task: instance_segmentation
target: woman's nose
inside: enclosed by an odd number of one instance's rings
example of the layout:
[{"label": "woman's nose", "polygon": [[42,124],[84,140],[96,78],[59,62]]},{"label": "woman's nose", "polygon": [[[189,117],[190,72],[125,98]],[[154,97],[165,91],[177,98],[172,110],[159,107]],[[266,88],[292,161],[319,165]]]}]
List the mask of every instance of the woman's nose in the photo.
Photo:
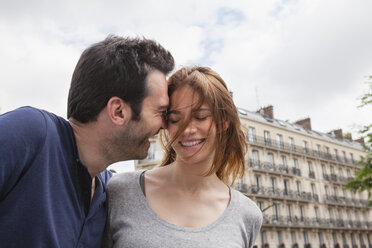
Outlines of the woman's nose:
[{"label": "woman's nose", "polygon": [[187,124],[187,125],[184,131],[185,136],[186,135],[189,135],[195,133],[196,129],[196,128],[192,120]]}]

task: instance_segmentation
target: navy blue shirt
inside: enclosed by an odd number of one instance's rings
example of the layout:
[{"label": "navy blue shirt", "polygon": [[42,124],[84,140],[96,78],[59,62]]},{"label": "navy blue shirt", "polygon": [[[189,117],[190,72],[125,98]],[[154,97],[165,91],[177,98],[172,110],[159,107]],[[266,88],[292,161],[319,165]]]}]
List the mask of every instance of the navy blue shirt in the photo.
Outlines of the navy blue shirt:
[{"label": "navy blue shirt", "polygon": [[92,179],[86,167],[79,159],[75,138],[70,124],[64,119],[48,112],[29,107],[25,107],[0,115],[0,247],[39,247],[62,247],[66,248],[81,247],[100,247],[106,218],[105,199],[106,201],[105,186],[111,176],[111,172],[105,171],[96,176],[96,188],[94,196],[91,202],[91,191]]}]

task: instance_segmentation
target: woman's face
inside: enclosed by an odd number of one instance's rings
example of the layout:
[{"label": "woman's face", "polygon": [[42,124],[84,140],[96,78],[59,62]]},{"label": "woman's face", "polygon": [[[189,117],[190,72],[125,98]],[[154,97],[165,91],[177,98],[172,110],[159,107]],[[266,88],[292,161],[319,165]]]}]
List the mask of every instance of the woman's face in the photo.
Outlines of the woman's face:
[{"label": "woman's face", "polygon": [[193,89],[187,86],[184,86],[174,91],[170,98],[170,107],[168,123],[168,131],[172,139],[183,125],[183,120],[190,120],[184,131],[179,136],[175,141],[172,146],[176,153],[176,160],[181,160],[188,163],[199,163],[201,162],[212,163],[214,156],[215,149],[216,131],[215,125],[213,121],[210,109],[207,104],[202,104],[200,108],[196,110],[193,110],[194,106],[198,104],[199,96]]}]

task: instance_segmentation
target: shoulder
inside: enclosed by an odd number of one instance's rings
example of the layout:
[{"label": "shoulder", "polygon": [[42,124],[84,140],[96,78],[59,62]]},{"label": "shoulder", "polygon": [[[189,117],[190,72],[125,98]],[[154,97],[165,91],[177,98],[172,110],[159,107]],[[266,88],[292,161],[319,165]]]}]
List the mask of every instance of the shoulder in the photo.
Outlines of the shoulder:
[{"label": "shoulder", "polygon": [[42,147],[45,141],[47,133],[47,123],[45,115],[42,110],[37,109],[32,107],[22,107],[15,110],[6,113],[0,116],[0,133],[2,134],[0,137],[0,143],[6,144],[6,148],[10,151],[14,148],[19,149],[31,152],[34,150],[37,151],[36,147]]},{"label": "shoulder", "polygon": [[64,120],[66,122],[64,119],[44,110],[43,110],[28,106],[25,106],[3,114],[4,115],[0,115],[0,128],[5,129],[6,127],[8,133],[11,133],[13,131],[17,134],[22,135],[26,135],[26,137],[32,136],[34,137],[39,136],[45,134],[47,130],[48,122],[52,121],[53,122]]},{"label": "shoulder", "polygon": [[107,184],[107,191],[110,192],[114,192],[118,190],[126,189],[135,187],[139,185],[139,180],[140,174],[144,171],[132,171],[134,172],[130,172],[120,173],[113,176],[112,177]]},{"label": "shoulder", "polygon": [[232,193],[236,199],[235,199],[237,207],[236,210],[240,212],[240,213],[244,216],[242,217],[258,223],[262,223],[262,213],[261,211],[255,202],[254,202],[248,197],[244,195],[240,192],[235,189],[231,188]]},{"label": "shoulder", "polygon": [[45,117],[42,112],[41,110],[31,107],[22,107],[15,110],[6,113],[0,116],[1,120],[1,125],[2,127],[6,126],[10,129],[14,129],[16,128],[18,129],[23,127],[26,128],[27,126],[28,131],[38,129],[43,130],[45,127]]}]

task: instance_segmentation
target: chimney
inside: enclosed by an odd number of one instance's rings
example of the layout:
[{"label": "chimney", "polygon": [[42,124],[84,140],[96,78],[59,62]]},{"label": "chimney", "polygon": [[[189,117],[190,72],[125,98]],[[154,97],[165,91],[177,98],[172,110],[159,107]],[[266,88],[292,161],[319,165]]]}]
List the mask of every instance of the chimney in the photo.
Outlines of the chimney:
[{"label": "chimney", "polygon": [[306,119],[299,120],[294,123],[302,126],[306,129],[311,130],[312,130],[311,127],[311,119],[309,118],[304,118]]},{"label": "chimney", "polygon": [[327,134],[335,135],[334,136],[338,139],[343,140],[344,136],[343,135],[342,129],[336,129],[338,130],[333,130]]},{"label": "chimney", "polygon": [[363,145],[364,145],[364,138],[362,138],[364,137],[360,138],[356,140],[354,140],[354,141],[359,143]]},{"label": "chimney", "polygon": [[272,119],[274,119],[273,107],[274,106],[270,105],[269,106],[258,109],[260,110],[256,112],[259,112],[257,113],[263,114],[267,116]]}]

